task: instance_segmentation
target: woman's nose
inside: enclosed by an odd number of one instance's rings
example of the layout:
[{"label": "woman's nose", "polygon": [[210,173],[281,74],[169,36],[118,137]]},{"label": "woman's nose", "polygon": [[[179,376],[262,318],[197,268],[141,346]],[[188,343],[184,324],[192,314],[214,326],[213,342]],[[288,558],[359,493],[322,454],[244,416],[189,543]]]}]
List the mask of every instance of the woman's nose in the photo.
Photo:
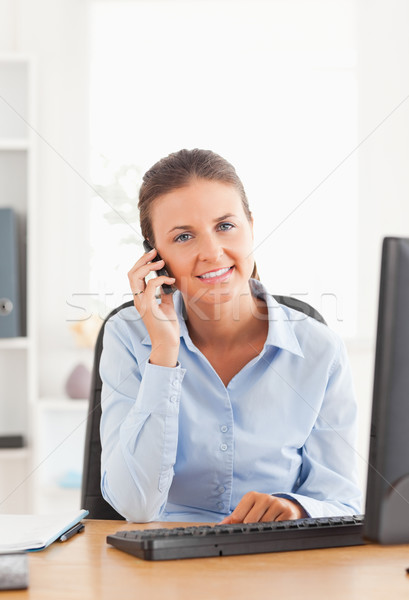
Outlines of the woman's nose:
[{"label": "woman's nose", "polygon": [[223,249],[218,239],[214,236],[210,235],[204,237],[201,241],[198,256],[199,260],[209,262],[217,262],[223,254]]}]

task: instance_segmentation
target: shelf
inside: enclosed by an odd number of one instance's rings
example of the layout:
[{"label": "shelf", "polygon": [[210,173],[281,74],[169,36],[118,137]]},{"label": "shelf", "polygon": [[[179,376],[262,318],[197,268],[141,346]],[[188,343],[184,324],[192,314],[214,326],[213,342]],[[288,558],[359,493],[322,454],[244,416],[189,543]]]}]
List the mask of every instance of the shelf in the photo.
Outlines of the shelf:
[{"label": "shelf", "polygon": [[30,55],[17,54],[14,52],[2,52],[0,55],[0,67],[3,63],[4,64],[8,65],[9,63],[14,64],[25,64],[31,59]]},{"label": "shelf", "polygon": [[7,139],[0,139],[0,151],[24,151],[29,150],[30,146],[30,142],[26,139],[12,138]]},{"label": "shelf", "polygon": [[0,462],[4,460],[16,460],[27,459],[29,456],[29,450],[26,446],[22,448],[0,448]]},{"label": "shelf", "polygon": [[31,340],[26,337],[16,337],[14,338],[0,338],[0,350],[27,349],[31,347]]}]

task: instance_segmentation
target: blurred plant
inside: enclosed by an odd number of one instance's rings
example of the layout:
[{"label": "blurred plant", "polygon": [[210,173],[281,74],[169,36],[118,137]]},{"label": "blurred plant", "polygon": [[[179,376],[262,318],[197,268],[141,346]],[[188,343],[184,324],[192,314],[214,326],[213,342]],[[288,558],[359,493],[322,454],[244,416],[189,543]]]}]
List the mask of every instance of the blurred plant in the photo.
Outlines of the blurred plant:
[{"label": "blurred plant", "polygon": [[91,306],[89,311],[104,315],[123,302],[124,293],[129,292],[129,283],[126,274],[142,253],[142,238],[139,228],[138,194],[142,179],[141,169],[128,161],[112,160],[100,154],[94,153],[91,160],[91,178],[97,195],[90,199],[90,252],[89,289],[92,295],[98,294],[99,298],[104,300],[104,307]]},{"label": "blurred plant", "polygon": [[[115,165],[112,161],[102,155],[98,155],[98,167],[99,177],[95,176],[95,179],[104,180],[98,183],[94,183],[93,187],[97,193],[105,202],[104,219],[111,225],[133,225],[139,223],[138,197],[141,180],[141,171],[136,165],[130,164]],[[135,244],[135,232],[133,227],[129,227],[121,235],[121,243],[128,244]]]}]

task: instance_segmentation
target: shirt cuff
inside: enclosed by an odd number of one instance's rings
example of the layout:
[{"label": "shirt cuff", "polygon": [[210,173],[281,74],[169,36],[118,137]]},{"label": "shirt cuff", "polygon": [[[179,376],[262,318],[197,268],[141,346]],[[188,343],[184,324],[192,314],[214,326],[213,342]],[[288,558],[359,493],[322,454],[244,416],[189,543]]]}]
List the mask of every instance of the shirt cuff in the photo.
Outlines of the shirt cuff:
[{"label": "shirt cuff", "polygon": [[174,367],[166,367],[147,363],[142,378],[141,384],[138,395],[136,405],[137,410],[148,413],[161,413],[167,414],[174,411],[172,409],[178,410],[183,380],[186,370],[181,367],[179,363]]},{"label": "shirt cuff", "polygon": [[357,511],[352,508],[344,504],[329,502],[323,500],[319,500],[300,494],[276,493],[272,494],[272,495],[295,501],[304,509],[309,517],[315,518],[351,515],[357,514]]}]

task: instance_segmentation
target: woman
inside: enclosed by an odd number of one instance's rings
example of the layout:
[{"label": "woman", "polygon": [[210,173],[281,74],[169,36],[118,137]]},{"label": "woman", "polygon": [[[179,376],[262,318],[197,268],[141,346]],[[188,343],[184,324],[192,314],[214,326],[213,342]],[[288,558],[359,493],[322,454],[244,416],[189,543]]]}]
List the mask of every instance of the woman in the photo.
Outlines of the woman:
[{"label": "woman", "polygon": [[[252,251],[253,221],[243,187],[233,167],[217,154],[202,150],[182,150],[159,161],[145,174],[139,200],[141,231],[154,249],[140,258],[128,274],[135,305],[121,310],[106,324],[100,370],[103,383],[101,431],[102,453],[102,492],[105,499],[128,520],[139,522],[154,520],[187,521],[252,522],[359,513],[360,493],[357,483],[354,446],[356,408],[346,353],[341,340],[322,323],[277,303],[257,279]],[[166,267],[168,273],[146,280],[148,276]],[[174,295],[163,293],[162,285],[174,286]]]}]

